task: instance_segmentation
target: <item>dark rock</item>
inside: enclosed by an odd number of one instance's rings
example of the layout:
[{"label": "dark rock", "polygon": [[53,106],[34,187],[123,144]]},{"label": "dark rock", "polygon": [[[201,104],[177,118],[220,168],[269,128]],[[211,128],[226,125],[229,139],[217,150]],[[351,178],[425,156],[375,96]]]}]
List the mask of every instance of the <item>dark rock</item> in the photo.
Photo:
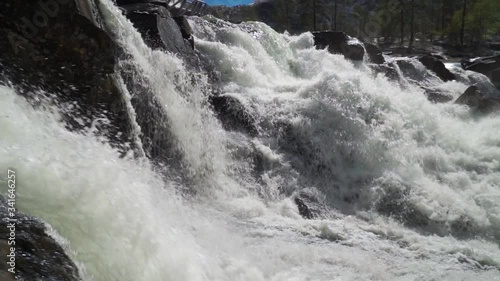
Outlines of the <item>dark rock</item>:
[{"label": "dark rock", "polygon": [[493,57],[488,57],[476,59],[472,61],[463,61],[462,63],[462,67],[466,70],[474,71],[480,73],[481,73],[487,76],[489,75],[489,73],[496,69],[500,69],[500,56],[491,56]]},{"label": "dark rock", "polygon": [[[146,43],[150,48],[164,50],[178,55],[192,68],[198,69],[200,64],[198,58],[193,49],[194,43],[193,41],[184,37],[181,29],[170,13],[168,9],[162,6],[150,3],[127,5],[121,7],[126,11],[126,15],[136,28],[142,35]],[[188,29],[184,25],[184,30],[187,36]]]},{"label": "dark rock", "polygon": [[469,106],[471,109],[476,110],[483,112],[490,112],[494,110],[498,110],[500,107],[500,97],[497,95],[492,95],[488,93],[481,92],[477,86],[470,86],[455,102],[455,103]]},{"label": "dark rock", "polygon": [[371,62],[377,64],[381,64],[385,63],[385,58],[383,57],[381,49],[377,46],[373,44],[369,43],[364,43],[365,49],[368,55]]},{"label": "dark rock", "polygon": [[189,42],[192,49],[194,50],[194,38],[192,34],[192,29],[186,17],[185,16],[181,16],[179,17],[175,17],[174,19],[180,28],[183,38]]},{"label": "dark rock", "polygon": [[394,62],[400,70],[402,75],[406,78],[415,81],[425,81],[431,75],[425,70],[423,71],[419,68],[411,61],[407,59],[400,59],[402,60],[397,60]]},{"label": "dark rock", "polygon": [[319,32],[313,32],[314,39],[316,47],[322,49],[327,47],[329,52],[334,54],[339,53],[344,55],[346,59],[361,61],[363,60],[365,51],[363,46],[360,42],[355,39],[350,37],[343,32],[329,31],[323,31]]},{"label": "dark rock", "polygon": [[488,76],[490,79],[490,80],[497,89],[500,89],[500,68],[499,68],[490,72]]},{"label": "dark rock", "polygon": [[431,52],[427,51],[429,50],[415,48],[401,47],[393,47],[395,48],[390,48],[386,51],[389,51],[391,55],[404,56],[413,56],[420,55],[427,56],[431,55]]},{"label": "dark rock", "polygon": [[301,216],[307,219],[313,219],[328,216],[329,211],[329,207],[324,204],[324,199],[325,198],[321,199],[322,195],[319,195],[318,190],[305,189],[301,190],[293,196],[294,201],[298,208],[299,212]]},{"label": "dark rock", "polygon": [[454,98],[453,96],[446,94],[434,91],[426,91],[425,94],[427,97],[429,101],[436,103],[444,103],[452,101]]},{"label": "dark rock", "polygon": [[253,116],[251,116],[245,108],[243,104],[237,99],[233,97],[226,95],[215,93],[209,97],[209,101],[213,107],[218,117],[221,121],[226,130],[230,130],[243,131],[251,135],[255,135],[259,132],[256,126],[256,121]]},{"label": "dark rock", "polygon": [[454,80],[456,79],[455,75],[448,70],[445,66],[443,62],[433,56],[424,56],[419,58],[419,61],[430,70],[434,72],[439,78],[445,82],[449,81]]},{"label": "dark rock", "polygon": [[297,197],[295,197],[294,201],[296,204],[298,208],[300,214],[303,218],[308,219],[312,219],[315,217],[311,210],[309,208],[304,202],[303,200]]},{"label": "dark rock", "polygon": [[[0,274],[1,280],[43,280],[74,281],[80,280],[78,269],[65,252],[63,248],[51,237],[46,233],[47,229],[44,223],[34,218],[21,213],[16,213],[15,234],[15,245],[8,245],[10,232],[7,226],[12,222],[8,220],[9,216],[7,201],[2,197],[0,197],[0,217],[2,218],[0,222]],[[15,253],[16,257],[15,262],[16,279],[11,273],[7,271],[10,267],[7,263],[7,256],[10,252],[10,247],[15,247]]]},{"label": "dark rock", "polygon": [[[97,27],[87,18],[80,15],[74,1],[56,1],[48,2],[32,0],[24,1],[1,1],[0,6],[0,62],[3,66],[5,78],[14,84],[18,92],[33,102],[48,97],[60,110],[69,130],[82,131],[96,125],[98,134],[106,136],[113,145],[123,150],[127,149],[125,144],[130,142],[126,108],[123,104],[121,94],[114,84],[111,75],[114,71],[117,48],[111,38],[102,30]],[[56,3],[57,6],[44,6],[43,3]],[[108,120],[103,122],[98,120]],[[69,105],[72,109],[68,110]]]},{"label": "dark rock", "polygon": [[166,7],[167,5],[167,1],[165,0],[116,0],[116,4],[119,6],[122,6],[136,4],[149,3],[153,3],[157,5],[164,6]]},{"label": "dark rock", "polygon": [[383,73],[388,79],[396,81],[399,79],[399,75],[397,71],[392,63],[387,63],[383,64],[378,64],[380,65],[375,64],[371,64],[370,67],[377,73]]}]

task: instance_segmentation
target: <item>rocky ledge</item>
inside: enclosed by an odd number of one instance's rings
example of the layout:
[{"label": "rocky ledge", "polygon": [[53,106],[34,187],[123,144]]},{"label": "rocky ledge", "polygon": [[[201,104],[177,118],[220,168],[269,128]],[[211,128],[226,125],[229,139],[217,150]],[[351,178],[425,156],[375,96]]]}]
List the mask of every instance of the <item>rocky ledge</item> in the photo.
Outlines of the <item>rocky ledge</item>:
[{"label": "rocky ledge", "polygon": [[[46,280],[69,281],[80,281],[79,273],[78,269],[55,239],[48,234],[48,228],[44,223],[33,217],[17,212],[15,224],[10,220],[8,204],[4,197],[0,197],[0,241],[0,280],[4,281],[25,280]],[[10,258],[12,248],[14,248],[15,259]],[[16,239],[9,239],[12,235]]]}]

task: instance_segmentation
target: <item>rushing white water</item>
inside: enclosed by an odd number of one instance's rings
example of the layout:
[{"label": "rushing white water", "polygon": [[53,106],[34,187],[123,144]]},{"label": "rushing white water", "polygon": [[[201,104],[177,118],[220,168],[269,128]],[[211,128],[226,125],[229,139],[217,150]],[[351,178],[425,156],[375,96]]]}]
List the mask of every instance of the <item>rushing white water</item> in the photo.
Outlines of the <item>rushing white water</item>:
[{"label": "rushing white water", "polygon": [[[294,36],[278,34],[262,23],[248,23],[237,26],[196,18],[191,19],[198,51],[218,71],[223,92],[239,100],[257,121],[259,135],[252,138],[241,132],[225,132],[206,103],[206,77],[193,86],[181,60],[169,54],[150,50],[137,32],[110,0],[102,0],[101,8],[109,28],[132,58],[131,62],[143,73],[149,87],[164,105],[178,149],[183,152],[185,164],[195,181],[166,181],[143,159],[119,158],[118,152],[89,135],[74,134],[65,130],[54,111],[36,111],[8,87],[0,87],[0,169],[16,168],[18,176],[18,202],[22,210],[43,219],[68,241],[71,257],[80,265],[86,280],[118,281],[159,280],[187,281],[208,280],[246,281],[367,280],[500,280],[500,119],[498,115],[477,116],[464,107],[452,104],[434,104],[428,101],[419,87],[411,81],[396,83],[375,75],[364,65],[354,65],[340,56],[313,49],[311,33]],[[319,194],[319,201],[329,208],[320,219],[306,220],[301,217],[290,195],[305,191]],[[470,75],[465,73],[458,82],[439,83],[434,76],[425,85],[438,87],[457,97],[465,88]],[[192,196],[184,196],[185,183],[202,192]],[[247,155],[258,155],[261,168],[254,161]]]}]

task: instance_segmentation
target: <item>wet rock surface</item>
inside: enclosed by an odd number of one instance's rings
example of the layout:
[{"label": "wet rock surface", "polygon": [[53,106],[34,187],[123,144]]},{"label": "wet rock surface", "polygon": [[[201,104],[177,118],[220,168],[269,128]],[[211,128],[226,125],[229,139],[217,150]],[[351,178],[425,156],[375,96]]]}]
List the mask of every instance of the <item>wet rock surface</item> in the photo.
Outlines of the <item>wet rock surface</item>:
[{"label": "wet rock surface", "polygon": [[[7,219],[9,215],[7,202],[4,197],[0,197],[0,238],[0,276],[2,281],[17,280],[24,280],[28,281],[35,280],[80,281],[78,270],[76,266],[67,255],[64,250],[52,237],[47,234],[47,228],[44,223],[30,216],[20,213],[16,213],[15,234],[15,245],[9,245],[9,239],[11,231],[9,229],[11,222]],[[10,247],[15,247],[15,275],[7,270],[11,267],[8,263],[7,256],[10,252]]]},{"label": "wet rock surface", "polygon": [[368,55],[370,61],[375,64],[382,64],[386,62],[381,49],[377,46],[373,44],[369,43],[364,43],[364,45],[366,52]]},{"label": "wet rock surface", "polygon": [[219,119],[222,123],[226,130],[231,130],[242,131],[247,133],[251,135],[256,135],[258,132],[256,125],[256,120],[248,112],[245,108],[243,104],[236,98],[228,95],[224,95],[219,93],[215,93],[209,97],[209,101],[217,115]]},{"label": "wet rock surface", "polygon": [[[116,87],[111,76],[114,70],[117,47],[111,38],[102,30],[94,25],[91,20],[79,14],[76,2],[67,0],[47,1],[26,0],[26,1],[9,1],[0,3],[0,19],[3,23],[0,27],[0,63],[3,67],[3,77],[14,85],[19,93],[35,104],[44,99],[48,99],[61,109],[68,128],[75,131],[84,131],[94,126],[116,146],[125,149],[121,144],[130,142],[128,135],[129,129],[125,118],[126,110],[122,103],[121,95]],[[110,122],[99,122],[105,119]]]},{"label": "wet rock surface", "polygon": [[497,91],[497,93],[489,93],[485,92],[484,88],[482,89],[477,85],[473,85],[468,88],[454,103],[465,105],[469,107],[473,110],[477,110],[481,112],[487,113],[498,110],[500,109],[500,96]]},{"label": "wet rock surface", "polygon": [[316,47],[321,49],[328,48],[328,51],[334,54],[342,54],[348,59],[353,60],[362,61],[364,57],[365,51],[362,44],[356,39],[350,37],[343,32],[329,31],[322,31],[320,32],[313,32],[314,39]]},{"label": "wet rock surface", "polygon": [[126,15],[142,35],[148,45],[154,49],[160,49],[184,56],[185,57],[193,56],[194,52],[190,43],[185,40],[179,27],[167,8],[153,3],[141,3],[139,4],[125,5],[121,7],[126,11]]},{"label": "wet rock surface", "polygon": [[424,56],[419,58],[419,61],[428,69],[436,74],[439,78],[445,82],[449,81],[454,80],[456,79],[455,75],[448,70],[445,66],[443,62],[437,58],[433,56]]},{"label": "wet rock surface", "polygon": [[462,66],[464,69],[481,73],[487,76],[489,75],[489,73],[496,69],[500,69],[500,56],[490,56],[492,57],[487,57],[476,59],[469,61],[464,61],[462,62]]}]

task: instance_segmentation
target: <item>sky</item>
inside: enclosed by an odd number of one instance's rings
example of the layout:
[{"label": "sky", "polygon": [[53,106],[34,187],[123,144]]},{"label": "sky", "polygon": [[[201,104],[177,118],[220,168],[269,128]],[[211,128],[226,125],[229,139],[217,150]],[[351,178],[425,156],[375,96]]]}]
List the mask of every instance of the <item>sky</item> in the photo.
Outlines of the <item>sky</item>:
[{"label": "sky", "polygon": [[254,0],[205,0],[205,2],[209,5],[221,5],[232,6],[239,5],[250,4],[254,2]]}]

